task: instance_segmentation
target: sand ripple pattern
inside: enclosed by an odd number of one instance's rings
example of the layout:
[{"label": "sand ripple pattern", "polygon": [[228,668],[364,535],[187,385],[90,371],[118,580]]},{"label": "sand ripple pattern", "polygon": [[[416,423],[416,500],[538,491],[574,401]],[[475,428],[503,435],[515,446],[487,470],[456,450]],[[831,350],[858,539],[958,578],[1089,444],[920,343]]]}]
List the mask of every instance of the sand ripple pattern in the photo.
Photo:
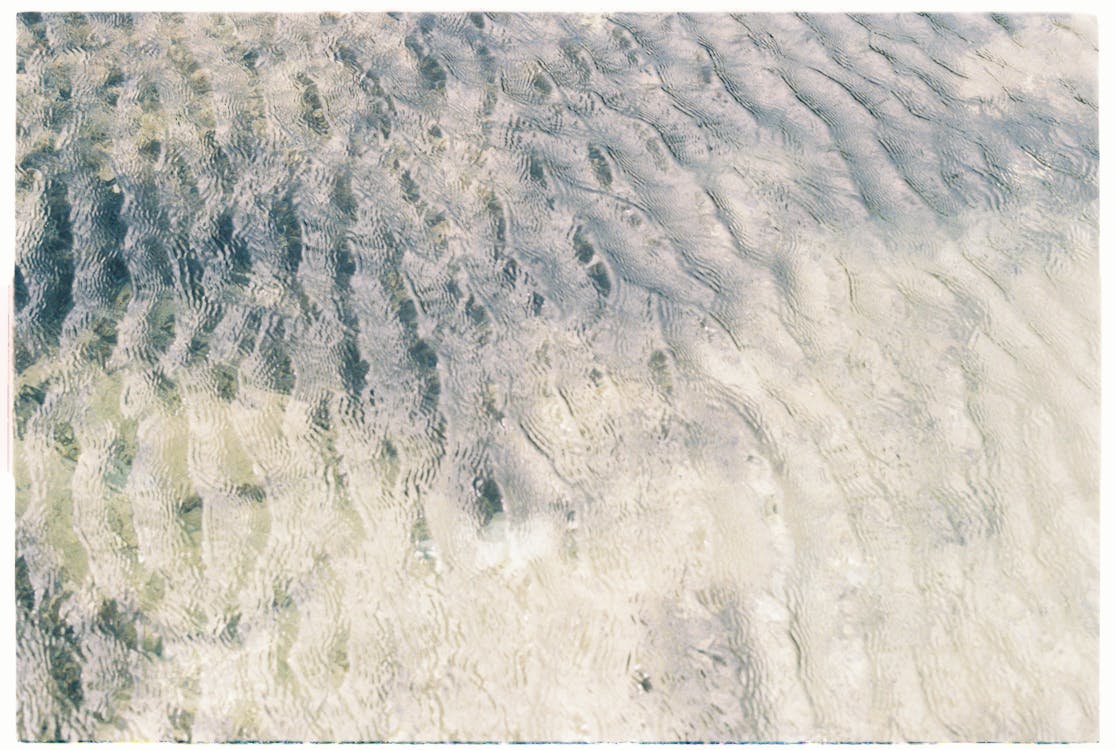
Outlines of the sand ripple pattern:
[{"label": "sand ripple pattern", "polygon": [[1096,26],[1090,18],[1029,16],[561,15],[23,15],[19,16],[14,387],[19,734],[26,739],[171,740],[1085,740],[1097,735],[1098,298]]}]

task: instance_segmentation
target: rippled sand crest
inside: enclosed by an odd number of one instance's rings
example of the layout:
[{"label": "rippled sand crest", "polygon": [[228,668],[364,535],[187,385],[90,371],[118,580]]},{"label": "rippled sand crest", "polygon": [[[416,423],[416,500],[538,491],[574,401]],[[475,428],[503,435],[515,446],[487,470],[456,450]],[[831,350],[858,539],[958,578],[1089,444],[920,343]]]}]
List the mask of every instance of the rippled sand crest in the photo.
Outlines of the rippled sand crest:
[{"label": "rippled sand crest", "polygon": [[14,397],[19,734],[26,739],[199,740],[1085,740],[1097,738],[1098,301],[1096,24],[1092,18],[1020,16],[418,15],[23,15],[19,16]]}]

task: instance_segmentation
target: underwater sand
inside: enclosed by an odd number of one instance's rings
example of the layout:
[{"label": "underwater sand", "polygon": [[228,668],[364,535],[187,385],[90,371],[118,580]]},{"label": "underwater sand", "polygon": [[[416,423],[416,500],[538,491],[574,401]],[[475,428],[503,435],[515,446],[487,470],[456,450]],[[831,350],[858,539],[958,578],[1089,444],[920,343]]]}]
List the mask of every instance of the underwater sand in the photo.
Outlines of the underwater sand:
[{"label": "underwater sand", "polygon": [[1099,377],[1097,31],[1093,18],[953,15],[21,15],[18,24],[14,421],[18,732],[26,740],[700,740],[1096,740]]}]

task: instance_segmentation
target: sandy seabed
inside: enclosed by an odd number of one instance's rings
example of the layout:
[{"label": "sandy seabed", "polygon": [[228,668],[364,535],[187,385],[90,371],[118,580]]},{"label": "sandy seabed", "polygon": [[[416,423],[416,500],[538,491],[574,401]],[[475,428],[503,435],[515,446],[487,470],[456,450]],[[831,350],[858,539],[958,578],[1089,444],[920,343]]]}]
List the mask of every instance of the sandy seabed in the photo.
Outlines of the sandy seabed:
[{"label": "sandy seabed", "polygon": [[699,740],[1096,740],[1097,734],[1098,359],[1097,32],[1093,18],[953,15],[20,15],[18,65],[14,392],[18,730],[24,740]]}]

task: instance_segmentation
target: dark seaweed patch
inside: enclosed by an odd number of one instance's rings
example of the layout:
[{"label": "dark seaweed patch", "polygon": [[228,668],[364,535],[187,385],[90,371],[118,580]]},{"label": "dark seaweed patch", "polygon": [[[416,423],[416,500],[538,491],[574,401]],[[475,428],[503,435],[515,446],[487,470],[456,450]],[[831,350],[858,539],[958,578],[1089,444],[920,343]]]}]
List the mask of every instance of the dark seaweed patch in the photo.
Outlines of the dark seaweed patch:
[{"label": "dark seaweed patch", "polygon": [[156,394],[171,413],[177,412],[181,406],[181,397],[179,393],[177,384],[164,373],[160,370],[155,370],[151,376],[154,382],[155,390]]},{"label": "dark seaweed patch", "polygon": [[611,186],[612,178],[611,172],[606,159],[600,149],[593,145],[588,146],[588,155],[592,169],[596,178],[601,185],[606,188]]},{"label": "dark seaweed patch", "polygon": [[531,180],[545,187],[546,185],[545,171],[542,160],[538,157],[533,155],[528,158],[528,175]]},{"label": "dark seaweed patch", "polygon": [[649,364],[652,380],[661,390],[668,394],[671,393],[673,385],[666,354],[659,350],[657,350],[650,355]]},{"label": "dark seaweed patch", "polygon": [[236,398],[239,390],[239,384],[238,371],[232,366],[225,364],[216,364],[212,370],[212,375],[216,392],[219,398],[227,402],[231,401]]},{"label": "dark seaweed patch", "polygon": [[436,368],[438,363],[438,358],[436,353],[432,346],[424,340],[420,339],[409,349],[409,354],[411,358],[418,366],[428,370],[432,370]]},{"label": "dark seaweed patch", "polygon": [[404,200],[410,203],[416,203],[419,199],[420,195],[417,183],[413,180],[408,170],[404,171],[400,178],[400,182],[403,193]]},{"label": "dark seaweed patch", "polygon": [[338,288],[347,292],[351,287],[351,280],[356,271],[356,264],[352,252],[347,249],[343,243],[339,243],[335,248],[333,268],[333,279],[335,284]]},{"label": "dark seaweed patch", "polygon": [[235,490],[236,496],[257,504],[262,504],[266,498],[266,492],[263,487],[255,484],[246,483],[237,486]]},{"label": "dark seaweed patch", "polygon": [[139,88],[136,99],[145,113],[153,113],[159,111],[161,104],[161,100],[158,88],[154,82],[146,81]]},{"label": "dark seaweed patch", "polygon": [[196,363],[199,359],[208,357],[209,349],[209,339],[221,319],[219,314],[212,312],[201,317],[191,337],[187,350],[188,360],[191,364]]},{"label": "dark seaweed patch", "polygon": [[310,411],[311,424],[321,432],[328,432],[331,428],[331,420],[329,408],[329,399],[325,397],[319,399]]},{"label": "dark seaweed patch", "polygon": [[123,492],[126,486],[136,454],[136,448],[135,437],[133,428],[130,435],[114,440],[110,450],[107,464],[104,475],[105,485],[118,492]]},{"label": "dark seaweed patch", "polygon": [[236,642],[240,640],[239,626],[242,615],[240,611],[235,611],[227,620],[220,639],[224,641]]},{"label": "dark seaweed patch", "polygon": [[28,290],[20,267],[17,263],[14,270],[14,280],[13,284],[14,290],[14,306],[17,313],[21,311],[27,304],[29,300]]},{"label": "dark seaweed patch", "polygon": [[480,327],[488,322],[488,315],[484,307],[476,301],[474,297],[471,296],[466,302],[465,310],[467,315],[472,322]]},{"label": "dark seaweed patch", "polygon": [[34,608],[36,599],[34,585],[31,583],[29,569],[24,556],[18,556],[15,562],[15,572],[16,602],[19,607],[29,614]]},{"label": "dark seaweed patch", "polygon": [[303,240],[301,223],[292,199],[292,193],[288,192],[280,199],[274,202],[271,211],[271,220],[279,237],[284,251],[282,259],[282,266],[284,270],[293,275],[298,271],[303,255]]},{"label": "dark seaweed patch", "polygon": [[80,707],[84,701],[79,640],[73,628],[60,613],[61,606],[67,598],[67,593],[51,597],[49,601],[43,601],[39,611],[39,627],[47,636],[48,647],[47,652],[49,673],[61,699],[75,708]]},{"label": "dark seaweed patch", "polygon": [[117,343],[116,321],[107,317],[102,317],[92,326],[92,338],[87,347],[88,356],[89,360],[103,366],[107,363]]},{"label": "dark seaweed patch", "polygon": [[331,196],[331,201],[343,215],[351,219],[355,217],[357,209],[357,203],[351,188],[351,178],[348,172],[341,172],[334,178]]},{"label": "dark seaweed patch", "polygon": [[420,404],[424,412],[432,413],[437,409],[440,398],[440,381],[436,374],[431,373],[428,377],[421,393]]},{"label": "dark seaweed patch", "polygon": [[44,391],[29,384],[25,384],[21,386],[14,405],[14,415],[16,419],[16,431],[19,438],[23,437],[27,421],[38,409],[44,403],[45,397]]},{"label": "dark seaweed patch", "polygon": [[324,106],[316,84],[306,73],[299,73],[296,79],[303,88],[300,99],[301,107],[301,117],[305,125],[318,135],[328,135],[329,127],[324,112]]},{"label": "dark seaweed patch", "polygon": [[162,153],[163,147],[162,142],[156,139],[152,139],[142,144],[138,147],[139,154],[149,161],[156,162]]},{"label": "dark seaweed patch", "polygon": [[203,500],[199,495],[195,494],[189,496],[179,504],[178,513],[179,520],[184,530],[192,539],[196,539],[202,531],[203,517]]},{"label": "dark seaweed patch", "polygon": [[595,253],[595,249],[589,240],[588,240],[582,227],[578,226],[573,235],[572,241],[577,260],[584,265],[589,263],[592,259]]},{"label": "dark seaweed patch", "polygon": [[532,85],[535,90],[543,96],[547,96],[552,92],[553,88],[544,75],[540,73],[534,76],[532,80]]},{"label": "dark seaweed patch", "polygon": [[409,298],[404,298],[398,304],[396,310],[396,317],[400,324],[408,331],[414,331],[418,315],[417,308],[413,300]]},{"label": "dark seaweed patch", "polygon": [[106,260],[102,267],[103,288],[102,297],[104,303],[121,309],[132,298],[131,283],[131,275],[125,262],[120,257],[113,255]]},{"label": "dark seaweed patch", "polygon": [[360,399],[367,386],[367,375],[371,366],[361,357],[356,344],[352,337],[348,335],[341,345],[340,358],[340,369],[343,385],[347,393],[351,398]]},{"label": "dark seaweed patch", "polygon": [[203,136],[203,142],[210,156],[213,168],[222,184],[229,185],[234,182],[234,170],[231,162],[227,154],[217,140],[217,136],[214,130],[207,130]]},{"label": "dark seaweed patch", "polygon": [[176,319],[172,307],[168,304],[163,304],[155,307],[150,313],[147,321],[148,327],[148,342],[153,352],[160,354],[166,351],[174,340],[176,333]]},{"label": "dark seaweed patch", "polygon": [[269,343],[263,347],[261,353],[264,359],[266,367],[266,376],[269,387],[280,393],[289,395],[294,388],[295,378],[291,358],[283,346],[276,341],[271,341],[269,336]]},{"label": "dark seaweed patch", "polygon": [[65,184],[59,180],[50,180],[45,196],[47,220],[37,254],[50,270],[36,273],[33,278],[40,279],[45,288],[34,318],[40,321],[51,337],[55,339],[60,335],[63,321],[73,306],[72,288],[74,279],[73,239],[71,220],[71,209]]},{"label": "dark seaweed patch", "polygon": [[476,508],[482,523],[486,525],[492,521],[496,514],[504,512],[503,497],[499,485],[492,477],[478,477],[474,483],[474,489],[476,493]]},{"label": "dark seaweed patch", "polygon": [[81,451],[72,427],[67,421],[56,424],[53,432],[55,441],[55,450],[62,458],[75,463],[79,456]]},{"label": "dark seaweed patch", "polygon": [[352,69],[359,71],[361,68],[355,52],[348,46],[344,44],[338,44],[334,53],[334,59]]},{"label": "dark seaweed patch", "polygon": [[438,61],[431,56],[427,56],[420,61],[419,71],[427,87],[432,90],[440,93],[445,91],[446,74],[444,69]]},{"label": "dark seaweed patch", "polygon": [[107,599],[102,605],[96,619],[97,628],[116,639],[128,649],[133,650],[137,649],[138,641],[135,623],[136,616],[133,612],[130,616],[123,612],[115,599]]},{"label": "dark seaweed patch", "polygon": [[235,229],[231,213],[227,210],[222,212],[218,218],[214,239],[215,244],[221,256],[229,263],[230,269],[229,279],[240,286],[246,286],[253,266],[246,242],[235,235]]},{"label": "dark seaweed patch", "polygon": [[486,201],[485,208],[489,216],[489,219],[493,229],[496,251],[499,252],[503,250],[507,241],[507,223],[502,205],[495,196],[489,195]]},{"label": "dark seaweed patch", "polygon": [[606,269],[602,262],[597,262],[588,268],[588,274],[590,279],[601,296],[608,296],[611,290],[611,283]]}]

